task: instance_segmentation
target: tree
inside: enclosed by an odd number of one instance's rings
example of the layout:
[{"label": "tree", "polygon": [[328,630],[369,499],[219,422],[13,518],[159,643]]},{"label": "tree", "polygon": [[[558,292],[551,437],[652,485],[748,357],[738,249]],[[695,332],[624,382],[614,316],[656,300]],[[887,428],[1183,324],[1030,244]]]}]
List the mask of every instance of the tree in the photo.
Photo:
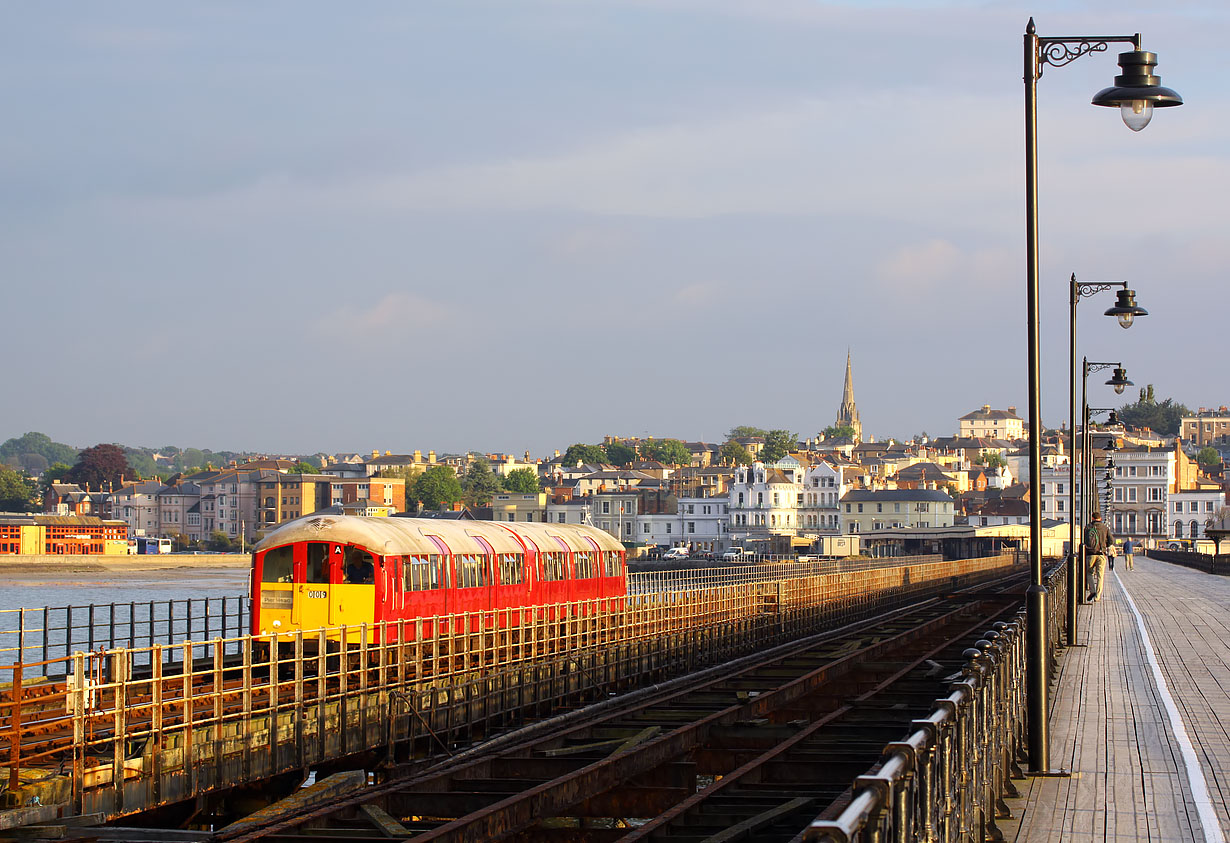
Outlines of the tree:
[{"label": "tree", "polygon": [[216,530],[211,533],[207,543],[208,549],[217,552],[229,552],[232,548],[232,541],[224,531]]},{"label": "tree", "polygon": [[733,439],[759,437],[763,437],[767,436],[767,431],[757,427],[742,425],[744,426],[737,426],[731,429],[728,435],[728,439]]},{"label": "tree", "polygon": [[765,444],[760,454],[760,459],[766,463],[774,463],[786,456],[789,452],[796,449],[798,444],[798,434],[782,429],[776,429],[768,432],[765,437]]},{"label": "tree", "polygon": [[600,445],[589,445],[577,443],[570,446],[566,451],[563,458],[565,464],[571,466],[581,463],[586,464],[605,464],[608,457],[605,449]]},{"label": "tree", "polygon": [[38,432],[29,432],[20,437],[9,439],[0,445],[0,461],[11,464],[18,464],[22,455],[39,455],[49,464],[60,462],[71,464],[77,459],[77,449],[70,446],[54,442],[46,434]]},{"label": "tree", "polygon": [[691,464],[691,452],[681,440],[675,439],[663,439],[661,440],[651,440],[641,443],[641,453],[645,458],[655,460],[670,465],[682,465],[686,466]]},{"label": "tree", "polygon": [[1119,421],[1133,427],[1147,427],[1162,435],[1175,435],[1179,433],[1182,416],[1192,415],[1190,411],[1185,405],[1175,403],[1170,397],[1159,403],[1155,398],[1154,386],[1150,384],[1139,391],[1139,401],[1125,405],[1118,410]]},{"label": "tree", "polygon": [[36,509],[39,494],[38,483],[23,471],[17,471],[0,463],[0,511],[11,512],[29,512]]},{"label": "tree", "polygon": [[413,489],[413,497],[422,502],[424,508],[432,510],[440,509],[442,505],[450,505],[462,499],[463,489],[452,467],[447,465],[436,465],[428,468],[419,475],[415,481]]},{"label": "tree", "polygon": [[636,461],[638,455],[636,449],[621,442],[612,442],[605,445],[604,449],[609,463],[618,466],[627,466]]},{"label": "tree", "polygon": [[990,468],[999,469],[1007,466],[1007,460],[997,451],[982,451],[974,460],[975,464],[982,465]]},{"label": "tree", "polygon": [[131,476],[131,470],[123,450],[119,445],[103,443],[81,451],[78,460],[67,475],[66,479],[90,489],[100,490],[107,486],[119,486],[123,478]]},{"label": "tree", "polygon": [[494,494],[500,490],[500,480],[491,470],[489,462],[485,459],[479,458],[473,460],[467,467],[460,481],[464,499],[467,505],[473,507],[490,503]]},{"label": "tree", "polygon": [[1208,469],[1215,468],[1221,464],[1221,457],[1218,451],[1211,447],[1206,446],[1199,451],[1195,457],[1195,461],[1203,468]]},{"label": "tree", "polygon": [[532,468],[518,468],[510,471],[503,480],[504,489],[509,492],[530,494],[540,491],[540,485],[537,473]]},{"label": "tree", "polygon": [[725,464],[742,465],[750,465],[754,460],[753,455],[743,446],[736,442],[732,439],[723,444],[719,452],[721,462]]},{"label": "tree", "polygon": [[300,459],[289,471],[290,474],[315,474],[319,472],[319,467],[311,463]]},{"label": "tree", "polygon": [[840,426],[836,425],[830,425],[821,432],[825,439],[849,439],[853,440],[856,436],[856,431],[852,426],[844,425]]}]

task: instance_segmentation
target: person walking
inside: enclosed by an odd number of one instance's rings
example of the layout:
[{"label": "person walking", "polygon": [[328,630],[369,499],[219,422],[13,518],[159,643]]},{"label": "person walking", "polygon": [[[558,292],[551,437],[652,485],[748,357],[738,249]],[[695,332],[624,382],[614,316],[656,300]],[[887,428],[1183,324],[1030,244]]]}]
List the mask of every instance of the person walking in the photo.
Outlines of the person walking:
[{"label": "person walking", "polygon": [[1093,578],[1092,587],[1089,597],[1090,602],[1098,602],[1101,598],[1105,582],[1107,563],[1107,549],[1115,540],[1101,519],[1100,512],[1096,510],[1092,513],[1090,522],[1084,533],[1084,542],[1090,574]]},{"label": "person walking", "polygon": [[1133,540],[1129,539],[1123,543],[1123,552],[1126,569],[1130,571],[1133,570],[1133,554],[1136,548],[1136,544]]}]

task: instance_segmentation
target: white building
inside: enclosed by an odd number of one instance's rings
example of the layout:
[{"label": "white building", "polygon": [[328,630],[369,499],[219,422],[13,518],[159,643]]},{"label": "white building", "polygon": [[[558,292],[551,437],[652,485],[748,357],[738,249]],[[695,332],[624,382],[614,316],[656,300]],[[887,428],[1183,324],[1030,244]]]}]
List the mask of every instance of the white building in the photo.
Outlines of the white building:
[{"label": "white building", "polygon": [[811,536],[840,533],[840,499],[850,489],[842,480],[843,471],[825,460],[805,468],[803,482],[803,500],[798,512],[798,529],[802,535]]},{"label": "white building", "polygon": [[772,468],[759,461],[750,466],[740,466],[730,487],[729,500],[729,530],[732,542],[767,540],[773,535],[796,535],[799,509],[804,493],[804,469],[799,465],[789,468]]},{"label": "white building", "polygon": [[1170,537],[1178,539],[1199,539],[1205,537],[1205,528],[1208,522],[1212,520],[1219,509],[1225,505],[1225,495],[1218,489],[1177,491],[1170,495],[1169,508]]},{"label": "white building", "polygon": [[1016,413],[1016,407],[1010,407],[1006,410],[993,410],[988,404],[979,409],[960,417],[958,436],[962,438],[986,438],[1013,441],[1025,438],[1024,422]]},{"label": "white building", "polygon": [[1104,519],[1117,539],[1160,540],[1174,535],[1170,523],[1170,495],[1177,490],[1177,476],[1176,455],[1174,449],[1157,449],[1144,446],[1128,446],[1107,454],[1115,462],[1110,509]]}]

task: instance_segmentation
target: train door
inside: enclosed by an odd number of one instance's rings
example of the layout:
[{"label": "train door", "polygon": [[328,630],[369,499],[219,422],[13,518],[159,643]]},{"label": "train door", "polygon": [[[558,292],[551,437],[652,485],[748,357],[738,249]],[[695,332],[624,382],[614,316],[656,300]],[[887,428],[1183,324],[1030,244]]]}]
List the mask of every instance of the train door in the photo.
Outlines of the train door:
[{"label": "train door", "polygon": [[331,569],[332,579],[329,602],[329,622],[331,626],[373,624],[375,616],[377,559],[369,550],[353,545],[334,545],[331,555]]},{"label": "train door", "polygon": [[331,565],[336,545],[328,542],[306,542],[301,545],[304,549],[302,561],[297,560],[297,565],[303,565],[296,572],[296,597],[292,611],[292,620],[298,628],[308,630],[319,629],[330,625],[329,596],[331,585]]}]

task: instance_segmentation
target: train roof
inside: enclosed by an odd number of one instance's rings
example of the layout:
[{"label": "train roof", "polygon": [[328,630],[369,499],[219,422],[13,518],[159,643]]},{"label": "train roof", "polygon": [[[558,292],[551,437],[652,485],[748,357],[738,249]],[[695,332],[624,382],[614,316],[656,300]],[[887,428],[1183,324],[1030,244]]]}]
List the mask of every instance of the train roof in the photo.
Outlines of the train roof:
[{"label": "train roof", "polygon": [[413,555],[442,553],[442,546],[453,554],[486,554],[485,542],[497,553],[522,553],[522,541],[542,552],[575,551],[622,551],[624,546],[607,532],[585,525],[492,522],[488,521],[445,521],[434,519],[370,517],[337,515],[315,515],[295,520],[279,527],[269,534],[254,548],[254,552],[302,541],[326,541],[359,546],[381,555]]}]

